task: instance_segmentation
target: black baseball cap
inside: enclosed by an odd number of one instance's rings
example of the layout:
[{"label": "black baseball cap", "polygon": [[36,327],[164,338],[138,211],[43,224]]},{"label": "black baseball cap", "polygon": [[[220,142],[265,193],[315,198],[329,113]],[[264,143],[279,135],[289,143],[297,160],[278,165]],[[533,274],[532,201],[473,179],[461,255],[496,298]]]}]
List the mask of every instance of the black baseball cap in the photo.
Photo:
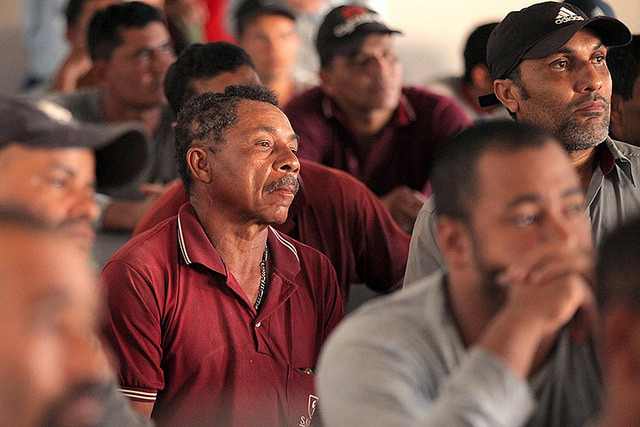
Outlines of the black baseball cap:
[{"label": "black baseball cap", "polygon": [[316,41],[316,47],[322,64],[326,66],[335,55],[348,56],[355,54],[367,35],[374,33],[393,34],[402,34],[400,30],[391,29],[383,23],[378,13],[362,6],[354,5],[337,6],[327,14],[319,29]]},{"label": "black baseball cap", "polygon": [[[490,36],[487,47],[487,63],[493,79],[506,79],[522,60],[543,58],[555,52],[564,45],[581,29],[587,28],[595,33],[607,47],[626,45],[631,39],[631,34],[628,28],[620,21],[612,17],[604,16],[589,17],[575,5],[550,1],[538,3],[518,11],[510,12],[493,31]],[[494,94],[479,97],[481,106],[495,105],[500,103]]]},{"label": "black baseball cap", "polygon": [[117,124],[104,124],[82,123],[74,119],[71,113],[67,109],[48,101],[35,101],[13,97],[0,97],[0,149],[13,142],[40,149],[86,148],[92,150],[96,157],[96,172],[97,186],[99,191],[116,189],[134,180],[145,168],[150,151],[148,138],[140,124],[133,122]]}]

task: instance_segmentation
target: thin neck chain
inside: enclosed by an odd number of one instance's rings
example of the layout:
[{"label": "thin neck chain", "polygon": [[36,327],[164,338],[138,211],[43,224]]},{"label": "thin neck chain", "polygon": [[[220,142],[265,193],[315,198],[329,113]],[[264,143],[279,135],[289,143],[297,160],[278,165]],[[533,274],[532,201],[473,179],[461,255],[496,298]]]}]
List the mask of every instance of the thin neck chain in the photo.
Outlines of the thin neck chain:
[{"label": "thin neck chain", "polygon": [[265,244],[265,248],[263,254],[262,259],[260,263],[261,276],[258,295],[254,304],[255,311],[257,311],[262,301],[266,285],[266,267],[268,255],[268,246],[269,245]]}]

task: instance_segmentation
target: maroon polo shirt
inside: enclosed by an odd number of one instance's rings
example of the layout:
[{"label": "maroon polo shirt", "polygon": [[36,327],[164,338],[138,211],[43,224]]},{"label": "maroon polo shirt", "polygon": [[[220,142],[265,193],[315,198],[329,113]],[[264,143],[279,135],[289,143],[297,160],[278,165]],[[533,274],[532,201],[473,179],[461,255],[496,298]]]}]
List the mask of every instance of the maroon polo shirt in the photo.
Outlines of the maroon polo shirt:
[{"label": "maroon polo shirt", "polygon": [[257,313],[208,239],[191,204],[181,206],[177,216],[163,222],[153,229],[134,238],[118,251],[106,266],[101,277],[108,303],[108,320],[105,334],[120,360],[119,376],[125,396],[144,402],[155,402],[153,418],[172,424],[242,426],[297,426],[309,418],[316,402],[312,375],[303,371],[314,369],[320,348],[328,334],[343,317],[343,307],[333,268],[324,255],[269,228],[270,274],[264,300]]},{"label": "maroon polo shirt", "polygon": [[[362,283],[379,292],[389,292],[401,283],[406,266],[410,236],[400,229],[377,197],[362,183],[347,173],[309,161],[301,161],[299,180],[301,187],[290,208],[287,222],[274,228],[320,251],[328,257],[336,271],[344,303],[348,302],[349,288],[352,283]],[[137,225],[134,235],[151,228],[165,219],[177,214],[179,207],[188,200],[184,185],[180,182],[175,184],[157,200]]]},{"label": "maroon polo shirt", "polygon": [[311,160],[348,172],[365,183],[375,194],[382,196],[402,184],[422,192],[427,182],[433,161],[438,150],[452,137],[473,123],[462,108],[452,99],[415,87],[403,87],[399,104],[391,120],[380,133],[372,146],[351,131],[343,112],[318,86],[297,96],[285,106],[284,111],[300,139],[299,158]]}]

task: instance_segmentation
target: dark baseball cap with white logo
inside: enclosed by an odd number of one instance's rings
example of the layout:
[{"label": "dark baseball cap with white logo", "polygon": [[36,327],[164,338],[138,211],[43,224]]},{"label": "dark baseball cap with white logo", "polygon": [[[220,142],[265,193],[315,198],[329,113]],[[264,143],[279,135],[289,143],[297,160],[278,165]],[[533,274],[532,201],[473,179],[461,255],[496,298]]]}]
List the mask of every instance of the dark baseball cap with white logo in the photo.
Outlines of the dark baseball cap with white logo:
[{"label": "dark baseball cap with white logo", "polygon": [[[543,58],[552,54],[562,47],[581,29],[588,29],[593,32],[601,39],[603,44],[608,47],[626,45],[631,39],[631,34],[628,28],[621,22],[614,18],[606,16],[598,16],[590,18],[577,7],[571,4],[550,1],[538,3],[518,11],[510,12],[492,32],[487,45],[487,63],[493,79],[503,79],[508,77],[516,68],[522,60]],[[479,98],[482,106],[496,105],[500,103],[493,93]]]},{"label": "dark baseball cap with white logo", "polygon": [[316,46],[322,65],[326,65],[335,55],[348,56],[355,54],[367,35],[374,33],[391,34],[402,34],[401,31],[389,28],[383,23],[379,14],[373,10],[357,5],[343,5],[335,8],[327,14],[319,29],[316,40]]}]

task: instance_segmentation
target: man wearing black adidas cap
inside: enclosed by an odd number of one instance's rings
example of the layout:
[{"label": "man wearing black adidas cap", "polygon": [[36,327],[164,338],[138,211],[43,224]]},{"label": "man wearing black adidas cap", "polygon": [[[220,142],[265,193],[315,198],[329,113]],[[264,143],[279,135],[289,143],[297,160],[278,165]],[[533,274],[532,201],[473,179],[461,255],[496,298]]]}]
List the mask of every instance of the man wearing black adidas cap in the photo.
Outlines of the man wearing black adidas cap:
[{"label": "man wearing black adidas cap", "polygon": [[119,188],[137,178],[146,165],[149,149],[146,136],[141,126],[130,122],[117,125],[82,124],[74,120],[69,111],[55,104],[45,101],[34,102],[12,98],[0,98],[0,205],[17,205],[63,229],[76,238],[81,246],[87,250],[91,249],[95,235],[92,226],[98,215],[98,208],[94,198],[96,188],[101,191]]},{"label": "man wearing black adidas cap", "polygon": [[[493,32],[489,40],[487,50],[487,62],[494,80],[494,94],[481,97],[480,101],[484,106],[502,103],[516,120],[535,124],[547,130],[563,143],[580,177],[587,200],[587,212],[591,222],[595,244],[620,224],[640,214],[640,149],[611,139],[608,135],[612,87],[610,74],[606,64],[607,47],[626,45],[632,38],[626,26],[615,18],[604,16],[590,18],[575,6],[567,3],[543,2],[508,14]],[[445,264],[434,238],[435,213],[432,201],[428,201],[422,208],[415,225],[405,278],[405,285],[438,270]]]},{"label": "man wearing black adidas cap", "polygon": [[471,123],[462,108],[453,100],[419,88],[402,86],[402,68],[393,43],[393,36],[401,33],[384,25],[376,11],[353,5],[336,7],[325,18],[318,32],[316,45],[321,61],[320,86],[303,93],[289,102],[284,111],[301,139],[299,156],[348,172],[360,179],[382,200],[398,224],[408,232],[412,229],[416,216],[425,199],[422,193],[427,182],[434,155],[447,140]]}]

